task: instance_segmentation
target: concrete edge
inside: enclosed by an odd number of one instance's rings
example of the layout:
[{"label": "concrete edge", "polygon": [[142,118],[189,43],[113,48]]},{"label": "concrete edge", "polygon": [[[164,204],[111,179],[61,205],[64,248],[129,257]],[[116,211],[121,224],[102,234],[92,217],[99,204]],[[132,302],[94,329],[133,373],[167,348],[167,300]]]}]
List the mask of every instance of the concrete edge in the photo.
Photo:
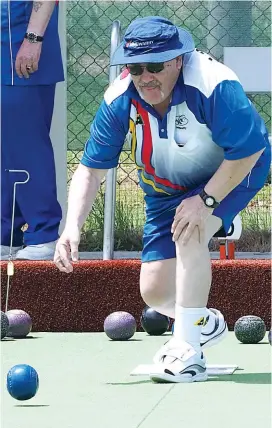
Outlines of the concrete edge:
[{"label": "concrete edge", "polygon": [[[235,255],[236,259],[271,259],[271,252],[236,252]],[[141,259],[141,251],[115,251],[113,259]],[[79,256],[81,260],[103,260],[103,251],[100,252],[79,252]],[[219,252],[211,252],[211,259],[215,260],[220,259]]]}]

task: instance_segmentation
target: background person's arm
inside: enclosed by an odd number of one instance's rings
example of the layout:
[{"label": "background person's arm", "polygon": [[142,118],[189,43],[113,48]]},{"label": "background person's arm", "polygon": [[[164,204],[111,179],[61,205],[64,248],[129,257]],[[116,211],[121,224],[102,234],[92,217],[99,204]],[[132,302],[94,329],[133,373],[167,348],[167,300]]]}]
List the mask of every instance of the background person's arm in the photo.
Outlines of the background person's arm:
[{"label": "background person's arm", "polygon": [[52,1],[47,0],[43,1],[33,1],[33,6],[27,30],[27,32],[33,32],[39,35],[39,36],[43,36],[49,22],[54,9],[56,5],[56,1]]},{"label": "background person's arm", "polygon": [[[25,39],[24,39],[16,57],[15,68],[17,73],[20,78],[24,77],[29,79],[29,75],[33,73],[38,70],[38,65],[41,53],[42,46],[42,42],[33,43]],[[54,9],[56,5],[56,1],[50,1],[46,0],[44,1],[33,1],[33,6],[32,11],[28,25],[27,30],[28,33],[34,33],[38,35],[43,37],[44,34]]]}]

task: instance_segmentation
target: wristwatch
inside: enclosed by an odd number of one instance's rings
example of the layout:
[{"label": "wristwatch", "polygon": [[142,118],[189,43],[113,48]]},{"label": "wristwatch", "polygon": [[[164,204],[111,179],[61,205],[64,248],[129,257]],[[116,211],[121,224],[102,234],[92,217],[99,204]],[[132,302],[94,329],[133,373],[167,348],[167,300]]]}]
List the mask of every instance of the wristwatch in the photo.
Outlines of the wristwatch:
[{"label": "wristwatch", "polygon": [[30,42],[33,43],[41,42],[43,41],[44,37],[40,36],[33,32],[27,32],[24,37],[26,39]]},{"label": "wristwatch", "polygon": [[218,207],[219,206],[219,202],[217,202],[215,198],[212,196],[207,194],[204,189],[199,193],[199,195],[203,201],[205,205],[209,208],[213,208],[213,209]]}]

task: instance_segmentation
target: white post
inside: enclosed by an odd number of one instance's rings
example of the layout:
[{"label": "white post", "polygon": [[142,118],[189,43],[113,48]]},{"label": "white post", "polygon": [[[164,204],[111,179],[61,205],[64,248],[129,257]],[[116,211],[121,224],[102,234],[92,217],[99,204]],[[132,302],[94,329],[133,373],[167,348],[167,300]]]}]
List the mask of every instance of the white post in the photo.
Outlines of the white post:
[{"label": "white post", "polygon": [[271,67],[272,59],[272,51],[271,47],[224,47],[224,63],[236,73],[244,89],[248,93],[270,93],[272,89],[271,81],[272,65]]},{"label": "white post", "polygon": [[57,191],[58,199],[62,209],[62,220],[60,225],[59,232],[61,234],[64,227],[67,209],[67,108],[66,95],[67,91],[66,54],[66,1],[59,1],[59,32],[61,47],[65,78],[65,82],[61,82],[57,83],[56,87],[55,102],[50,135],[54,151],[56,170]]},{"label": "white post", "polygon": [[[103,260],[110,260],[114,258],[114,226],[115,216],[116,194],[116,185],[117,169],[113,168],[107,172],[106,179],[105,201],[104,214],[104,225],[103,248]],[[115,50],[120,42],[120,37],[121,27],[119,21],[114,21],[112,26],[110,56],[112,56]],[[115,80],[120,72],[120,66],[114,66],[110,67],[109,74],[109,78],[110,84]]]}]

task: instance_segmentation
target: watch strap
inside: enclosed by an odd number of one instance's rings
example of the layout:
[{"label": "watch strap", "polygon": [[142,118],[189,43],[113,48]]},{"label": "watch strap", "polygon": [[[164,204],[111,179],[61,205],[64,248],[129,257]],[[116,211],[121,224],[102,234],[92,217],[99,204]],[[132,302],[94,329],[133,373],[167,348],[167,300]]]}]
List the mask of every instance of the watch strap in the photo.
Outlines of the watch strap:
[{"label": "watch strap", "polygon": [[[213,209],[218,207],[220,203],[216,201],[216,199],[212,196],[207,194],[203,188],[199,194],[199,195],[207,207],[212,208],[214,208]],[[207,199],[210,198],[213,200],[213,204],[211,205],[207,203]]]},{"label": "watch strap", "polygon": [[24,38],[30,41],[35,42],[42,42],[44,38],[43,36],[39,36],[39,35],[33,32],[26,32]]}]

